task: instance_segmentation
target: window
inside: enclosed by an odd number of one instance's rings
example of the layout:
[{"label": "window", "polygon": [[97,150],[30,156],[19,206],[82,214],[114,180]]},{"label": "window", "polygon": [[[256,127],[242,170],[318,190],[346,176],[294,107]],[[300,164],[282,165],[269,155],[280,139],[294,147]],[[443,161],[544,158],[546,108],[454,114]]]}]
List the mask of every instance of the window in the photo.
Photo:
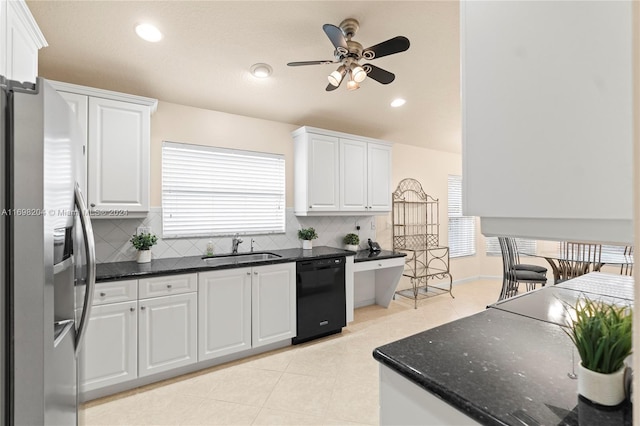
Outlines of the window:
[{"label": "window", "polygon": [[234,234],[281,233],[285,231],[285,167],[283,155],[261,153],[169,142],[164,141],[162,149],[162,185],[163,237],[190,237]]},{"label": "window", "polygon": [[[519,253],[522,253],[534,255],[536,254],[537,245],[535,240],[516,238],[516,243]],[[485,242],[487,255],[496,255],[500,256],[502,255],[499,243],[497,237],[487,237]]]},{"label": "window", "polygon": [[458,176],[448,176],[448,233],[450,257],[470,256],[475,254],[475,217],[462,216],[462,177]]}]

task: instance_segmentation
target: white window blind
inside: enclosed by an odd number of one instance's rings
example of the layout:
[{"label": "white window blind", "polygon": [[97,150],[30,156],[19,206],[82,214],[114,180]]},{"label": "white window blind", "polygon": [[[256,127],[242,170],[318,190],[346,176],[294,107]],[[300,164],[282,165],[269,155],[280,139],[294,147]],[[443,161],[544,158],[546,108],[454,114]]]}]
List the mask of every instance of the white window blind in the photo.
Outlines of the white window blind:
[{"label": "white window blind", "polygon": [[462,216],[462,176],[449,176],[448,177],[448,234],[450,257],[457,257],[474,255],[476,251],[475,244],[475,217]]},{"label": "white window blind", "polygon": [[[528,254],[535,255],[537,248],[537,244],[536,240],[533,240],[517,238],[515,239],[518,252]],[[502,255],[498,239],[497,237],[487,237],[485,242],[486,250],[486,255],[496,255],[500,256]]]},{"label": "white window blind", "polygon": [[285,163],[283,155],[253,152],[169,142],[164,141],[162,149],[162,185],[163,237],[184,237],[226,235],[233,234],[283,233],[285,229]]}]

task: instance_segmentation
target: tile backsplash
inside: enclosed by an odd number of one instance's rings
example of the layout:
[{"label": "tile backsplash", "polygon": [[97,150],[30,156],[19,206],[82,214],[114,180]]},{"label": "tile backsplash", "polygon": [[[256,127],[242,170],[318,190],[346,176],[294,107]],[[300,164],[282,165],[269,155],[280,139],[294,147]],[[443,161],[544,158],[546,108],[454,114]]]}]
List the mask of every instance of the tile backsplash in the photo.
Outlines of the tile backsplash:
[{"label": "tile backsplash", "polygon": [[[213,241],[215,254],[229,253],[231,249],[231,237],[194,238],[162,239],[162,208],[152,208],[145,219],[97,219],[92,221],[96,246],[96,256],[99,263],[126,261],[136,260],[136,252],[129,240],[140,226],[150,227],[152,232],[158,236],[158,243],[151,249],[153,258],[164,258],[201,255],[205,252],[208,241]],[[263,251],[301,247],[301,242],[297,236],[297,229],[311,227],[316,229],[319,238],[313,241],[314,245],[343,248],[342,238],[348,233],[355,233],[360,235],[360,247],[365,249],[368,238],[375,239],[375,216],[342,216],[298,217],[294,215],[292,208],[286,208],[286,217],[285,234],[253,235],[240,235],[244,242],[239,246],[239,252],[249,252],[252,238],[254,238],[254,251]],[[360,225],[360,231],[356,231],[356,225]]]}]

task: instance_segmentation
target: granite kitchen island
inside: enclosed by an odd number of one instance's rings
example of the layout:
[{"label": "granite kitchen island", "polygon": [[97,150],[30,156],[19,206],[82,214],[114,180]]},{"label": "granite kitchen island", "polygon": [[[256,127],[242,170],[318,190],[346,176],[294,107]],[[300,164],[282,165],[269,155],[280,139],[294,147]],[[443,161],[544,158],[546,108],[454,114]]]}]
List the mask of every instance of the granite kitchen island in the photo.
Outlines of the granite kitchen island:
[{"label": "granite kitchen island", "polygon": [[[565,286],[550,286],[492,306],[478,314],[458,320],[375,349],[373,357],[380,362],[380,424],[501,425],[631,425],[631,406],[628,402],[609,410],[599,409],[577,395],[577,380],[570,378],[580,360],[562,326],[564,313],[552,304],[561,300],[573,301],[594,279],[600,283],[615,279],[618,285],[621,277],[597,274],[582,279],[586,286],[575,286],[575,281]],[[615,299],[620,303],[634,303],[626,298],[628,286],[633,286],[631,277],[623,277],[624,292],[608,291],[605,297]],[[590,293],[593,299],[597,293]]]}]

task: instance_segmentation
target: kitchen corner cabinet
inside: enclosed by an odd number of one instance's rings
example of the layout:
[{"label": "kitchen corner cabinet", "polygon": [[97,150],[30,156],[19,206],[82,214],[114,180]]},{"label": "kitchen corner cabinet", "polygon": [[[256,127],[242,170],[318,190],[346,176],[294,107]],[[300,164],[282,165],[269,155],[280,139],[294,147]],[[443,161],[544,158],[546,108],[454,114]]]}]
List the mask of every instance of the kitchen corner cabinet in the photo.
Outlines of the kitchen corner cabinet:
[{"label": "kitchen corner cabinet", "polygon": [[323,215],[361,215],[387,214],[391,209],[391,198],[392,144],[384,141],[303,126],[292,133],[294,141],[294,213],[300,216]]},{"label": "kitchen corner cabinet", "polygon": [[[58,82],[50,82],[73,108],[86,135],[87,193],[89,207],[95,217],[105,216],[110,218],[140,216],[149,211],[150,116],[157,106],[157,100]],[[127,215],[120,216],[113,211],[125,211]]]},{"label": "kitchen corner cabinet", "polygon": [[0,74],[8,79],[24,82],[35,83],[38,72],[38,52],[40,48],[47,47],[47,43],[25,2],[21,0],[0,0]]},{"label": "kitchen corner cabinet", "polygon": [[199,273],[198,311],[199,315],[198,331],[199,361],[210,359],[293,338],[296,334],[296,302],[295,263],[288,263],[254,267],[240,268]]},{"label": "kitchen corner cabinet", "polygon": [[632,2],[461,2],[461,70],[463,145],[463,210],[465,215],[481,217],[482,231],[484,235],[513,235],[527,238],[632,243],[633,157],[633,83]]}]

